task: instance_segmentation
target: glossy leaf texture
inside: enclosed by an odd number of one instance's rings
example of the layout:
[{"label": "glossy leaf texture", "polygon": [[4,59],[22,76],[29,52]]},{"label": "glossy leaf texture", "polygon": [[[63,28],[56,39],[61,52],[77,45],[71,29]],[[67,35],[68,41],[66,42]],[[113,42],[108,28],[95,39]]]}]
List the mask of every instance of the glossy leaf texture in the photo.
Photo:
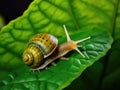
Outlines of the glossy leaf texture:
[{"label": "glossy leaf texture", "polygon": [[[65,88],[64,90],[78,90],[76,89],[81,88],[83,90],[99,90],[97,89],[106,90],[119,90],[120,88],[119,82],[120,80],[120,62],[119,58],[120,44],[120,39],[119,39],[115,41],[110,51],[112,52],[110,53],[109,54],[108,60],[106,64],[105,63],[104,61],[108,59],[106,59],[102,58],[102,59],[97,62],[96,62],[90,67],[85,70],[84,71],[81,75],[80,77],[73,81],[71,85],[70,86]],[[105,69],[104,67],[105,65]],[[90,82],[92,83],[89,83]]]},{"label": "glossy leaf texture", "polygon": [[95,30],[89,30],[78,32],[77,33],[77,34],[71,36],[75,37],[75,39],[82,37],[86,37],[90,35],[91,37],[91,39],[85,42],[81,43],[84,54],[87,56],[86,59],[80,56],[78,53],[74,52],[74,51],[69,54],[68,53],[69,60],[65,61],[61,61],[63,60],[57,62],[57,66],[50,66],[48,70],[44,70],[40,72],[30,72],[28,68],[25,69],[25,67],[20,67],[24,70],[19,71],[21,70],[19,68],[18,74],[12,75],[11,73],[8,80],[4,80],[3,82],[5,85],[3,88],[9,89],[14,88],[18,88],[23,89],[28,88],[32,90],[33,89],[37,90],[36,88],[44,90],[44,89],[51,90],[57,90],[61,89],[69,84],[70,84],[70,82],[80,75],[84,69],[91,65],[102,56],[106,54],[104,53],[110,48],[111,38],[109,34],[103,31],[103,32],[97,29],[93,29]]},{"label": "glossy leaf texture", "polygon": [[[7,78],[1,81],[0,85],[0,89],[4,90],[17,89],[24,90],[22,89],[39,90],[59,90],[67,86],[83,72],[86,68],[90,66],[96,61],[106,54],[106,53],[110,48],[112,43],[112,39],[110,34],[108,33],[109,29],[108,27],[111,23],[107,22],[104,16],[109,17],[111,17],[112,13],[111,12],[108,16],[104,15],[103,16],[99,15],[103,11],[96,9],[94,5],[93,6],[89,5],[89,10],[86,9],[88,6],[88,4],[81,0],[61,0],[57,1],[47,0],[34,0],[29,7],[22,16],[12,21],[6,26],[4,27],[0,33],[0,66],[0,72],[9,74]],[[65,42],[65,37],[63,28],[63,24],[65,24],[72,39],[75,40],[85,38],[89,36],[91,37],[91,39],[81,43],[79,44],[82,45],[81,51],[85,54],[86,58],[82,58],[77,52],[73,51],[69,53],[69,54],[65,56],[70,58],[66,61],[58,60],[57,65],[58,66],[49,66],[49,70],[44,70],[40,72],[32,72],[28,71],[31,70],[25,66],[22,61],[22,54],[29,39],[30,38],[34,35],[38,33],[44,32],[52,34],[56,36],[60,42],[58,43],[60,44],[64,42]],[[97,18],[95,14],[96,13],[91,10],[97,11],[98,11],[97,16]],[[107,28],[104,24],[108,24]],[[89,11],[89,15],[88,16],[88,11]]]}]

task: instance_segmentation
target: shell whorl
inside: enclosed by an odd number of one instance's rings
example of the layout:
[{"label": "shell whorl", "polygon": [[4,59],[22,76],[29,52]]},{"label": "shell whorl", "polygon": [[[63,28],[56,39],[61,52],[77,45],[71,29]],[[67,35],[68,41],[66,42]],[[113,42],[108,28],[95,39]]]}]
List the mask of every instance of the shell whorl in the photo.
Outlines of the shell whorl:
[{"label": "shell whorl", "polygon": [[39,48],[34,46],[29,46],[25,51],[23,55],[23,59],[24,63],[32,68],[35,68],[41,65],[43,62],[44,55],[43,54],[40,50],[41,49],[37,49]]},{"label": "shell whorl", "polygon": [[32,68],[36,68],[40,66],[44,62],[44,58],[48,57],[51,53],[52,55],[52,53],[56,48],[58,44],[58,42],[57,38],[49,34],[44,33],[42,34],[38,34],[36,35],[32,38],[30,40],[26,49],[23,54],[23,59],[24,63]]},{"label": "shell whorl", "polygon": [[50,34],[42,33],[44,34],[38,34],[33,37],[29,42],[30,47],[32,45],[36,45],[40,50],[41,48],[42,53],[44,54],[44,58],[48,57],[51,53],[52,55],[52,53],[56,48],[58,44],[58,42],[57,38]]}]

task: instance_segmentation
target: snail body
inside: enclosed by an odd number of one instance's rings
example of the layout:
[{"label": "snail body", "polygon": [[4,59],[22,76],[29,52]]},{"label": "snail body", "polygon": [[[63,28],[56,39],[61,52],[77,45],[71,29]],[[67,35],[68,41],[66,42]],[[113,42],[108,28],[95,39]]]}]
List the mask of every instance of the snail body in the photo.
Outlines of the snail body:
[{"label": "snail body", "polygon": [[36,35],[32,38],[30,40],[26,49],[23,54],[23,61],[24,63],[32,68],[32,70],[40,70],[45,68],[50,64],[54,62],[55,60],[60,58],[67,54],[69,52],[73,50],[75,50],[79,53],[85,58],[85,56],[83,54],[78,48],[79,47],[78,44],[79,43],[89,39],[91,38],[89,37],[79,40],[75,41],[71,40],[66,28],[64,24],[64,29],[66,34],[67,40],[68,41],[60,45],[58,45],[58,41],[57,38],[52,35],[48,34],[44,33],[46,34],[38,34]]}]

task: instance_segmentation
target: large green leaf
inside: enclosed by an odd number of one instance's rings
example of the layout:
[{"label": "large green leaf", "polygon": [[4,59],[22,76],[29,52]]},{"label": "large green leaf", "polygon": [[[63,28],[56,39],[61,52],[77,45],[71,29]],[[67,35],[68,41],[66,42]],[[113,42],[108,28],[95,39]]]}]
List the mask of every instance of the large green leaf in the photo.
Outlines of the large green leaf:
[{"label": "large green leaf", "polygon": [[[55,90],[60,89],[68,85],[73,80],[81,74],[84,69],[91,65],[94,61],[98,60],[101,56],[105,55],[105,53],[110,47],[109,43],[111,42],[111,38],[110,38],[108,33],[103,32],[97,29],[93,30],[88,30],[80,32],[77,32],[79,33],[72,36],[76,37],[76,39],[81,37],[85,37],[90,35],[92,37],[91,40],[87,41],[83,43],[82,43],[84,51],[84,53],[88,55],[89,58],[84,59],[78,54],[74,52],[71,52],[71,55],[68,56],[70,57],[68,61],[61,61],[57,62],[57,66],[49,66],[51,67],[47,70],[44,70],[40,72],[32,72],[30,73],[28,68],[22,67],[21,71],[19,68],[18,74],[13,75],[10,75],[9,79],[3,81],[3,83],[6,85],[2,88],[8,89],[13,88],[18,88],[22,89],[25,88],[29,88],[37,90],[36,87],[43,90],[46,88],[48,90]],[[92,35],[89,34],[93,33],[92,34]],[[80,35],[82,36],[79,36]],[[11,77],[12,76],[12,79]]]},{"label": "large green leaf", "polygon": [[[1,56],[0,63],[0,72],[5,73],[9,73],[9,74],[8,78],[0,82],[1,88],[2,90],[5,89],[18,89],[22,90],[24,89],[39,90],[37,89],[44,90],[56,90],[61,89],[67,86],[84,71],[87,67],[91,65],[100,58],[105,55],[108,50],[110,49],[112,41],[112,39],[109,33],[102,30],[105,29],[110,29],[103,24],[106,23],[107,25],[111,24],[100,19],[107,19],[104,17],[100,17],[102,16],[95,17],[94,13],[92,10],[96,9],[94,4],[93,7],[90,4],[88,10],[86,9],[88,4],[81,0],[61,0],[57,1],[43,0],[34,0],[30,6],[21,17],[20,17],[15,20],[11,21],[8,25],[4,27],[0,33],[0,58]],[[60,44],[64,42],[65,42],[65,36],[63,36],[64,31],[62,26],[64,23],[67,27],[71,37],[75,40],[81,39],[86,37],[91,36],[91,39],[86,41],[80,44],[83,46],[81,49],[83,53],[87,56],[85,59],[81,57],[78,53],[74,52],[74,51],[68,54],[69,59],[68,61],[64,61],[60,60],[57,62],[57,66],[50,66],[48,70],[44,70],[40,72],[29,72],[29,68],[26,67],[22,62],[22,54],[27,43],[30,37],[37,33],[45,32],[50,33],[56,36],[60,42],[58,43]],[[98,11],[98,14],[102,13],[102,11]],[[12,72],[14,74],[12,74],[8,72]],[[89,15],[88,17],[88,13],[89,11]],[[110,17],[109,15],[106,17]],[[96,11],[99,9],[95,10]]]}]

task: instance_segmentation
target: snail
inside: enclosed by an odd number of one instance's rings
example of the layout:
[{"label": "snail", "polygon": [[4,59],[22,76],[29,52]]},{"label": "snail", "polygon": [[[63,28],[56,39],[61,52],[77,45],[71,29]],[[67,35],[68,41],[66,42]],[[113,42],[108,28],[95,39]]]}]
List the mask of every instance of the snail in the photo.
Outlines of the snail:
[{"label": "snail", "polygon": [[58,45],[58,41],[56,37],[50,34],[44,33],[38,34],[31,38],[28,43],[27,47],[24,52],[23,55],[23,62],[27,65],[31,67],[31,69],[35,71],[36,70],[41,70],[45,68],[50,64],[54,62],[55,60],[60,58],[67,54],[69,52],[73,50],[75,50],[81,55],[82,55],[83,58],[85,58],[84,54],[78,49],[78,47],[82,47],[77,44],[81,42],[82,42],[91,38],[90,36],[86,38],[84,38],[80,40],[75,41],[71,40],[71,39],[68,33],[65,25],[63,25],[67,40],[68,41],[60,45]]}]

